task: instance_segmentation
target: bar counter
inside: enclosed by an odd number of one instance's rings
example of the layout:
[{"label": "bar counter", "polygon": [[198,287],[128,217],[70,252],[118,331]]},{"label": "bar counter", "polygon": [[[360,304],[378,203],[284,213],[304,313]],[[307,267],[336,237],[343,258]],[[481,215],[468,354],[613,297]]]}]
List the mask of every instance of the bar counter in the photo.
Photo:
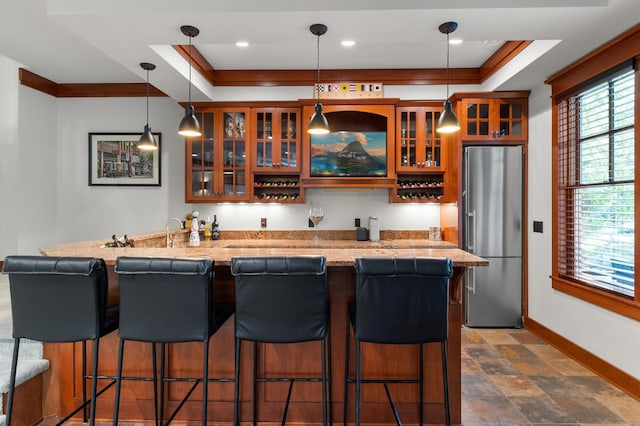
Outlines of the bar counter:
[{"label": "bar counter", "polygon": [[[110,301],[118,301],[117,275],[112,271],[116,258],[122,256],[209,258],[215,261],[215,297],[221,301],[234,301],[234,282],[229,266],[232,257],[255,255],[323,255],[327,258],[330,302],[333,412],[333,422],[342,423],[343,409],[346,306],[353,299],[355,278],[354,261],[357,256],[449,257],[455,269],[450,286],[448,356],[449,382],[452,424],[461,424],[461,287],[462,277],[467,267],[488,265],[488,261],[459,249],[453,243],[420,239],[384,240],[377,242],[347,240],[277,239],[227,239],[215,241],[202,241],[200,247],[188,247],[184,238],[174,248],[163,247],[166,233],[157,233],[148,238],[137,238],[135,248],[104,248],[98,240],[41,248],[42,254],[52,256],[88,256],[104,258],[109,268]],[[45,415],[62,415],[70,411],[81,398],[81,346],[77,344],[45,344],[45,357],[51,361],[51,368],[44,380]],[[383,373],[398,378],[418,376],[418,346],[362,344],[363,378]],[[293,345],[260,345],[261,370],[267,365],[269,373],[318,374],[320,362],[317,341]],[[427,344],[425,348],[425,423],[444,424],[444,406],[439,344]],[[124,423],[153,423],[152,386],[147,382],[124,382],[121,395],[120,420]],[[320,385],[313,383],[296,383],[287,421],[291,423],[319,423],[322,417]],[[228,321],[212,339],[210,355],[210,377],[232,378],[234,374],[234,344],[233,321]],[[362,396],[362,423],[396,424],[382,385],[365,385]],[[167,367],[169,374],[196,377],[200,375],[201,343],[188,343],[170,346]],[[258,418],[261,422],[280,422],[288,387],[286,383],[260,383],[259,387]],[[210,383],[209,388],[209,420],[217,424],[233,422],[233,383]],[[124,361],[124,376],[151,376],[151,358],[149,344],[128,343]],[[418,385],[389,385],[403,422],[418,423]],[[242,352],[242,363],[240,421],[251,421],[251,369],[252,351],[247,349]],[[115,375],[118,341],[117,332],[102,339],[100,347],[100,374]],[[200,420],[201,394],[199,388],[180,411],[174,422],[192,424]],[[189,384],[171,383],[165,391],[167,411],[172,411],[188,390]],[[97,419],[107,421],[112,418],[113,390],[109,389],[98,398]],[[350,389],[348,423],[354,420],[354,389]]]}]

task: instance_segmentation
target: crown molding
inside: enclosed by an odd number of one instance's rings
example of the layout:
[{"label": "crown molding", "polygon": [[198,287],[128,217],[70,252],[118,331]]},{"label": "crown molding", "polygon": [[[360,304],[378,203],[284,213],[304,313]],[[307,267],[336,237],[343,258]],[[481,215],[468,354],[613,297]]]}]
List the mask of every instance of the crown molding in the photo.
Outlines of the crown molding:
[{"label": "crown molding", "polygon": [[[315,70],[216,70],[193,45],[192,48],[191,65],[214,86],[311,86],[315,83],[317,75]],[[56,83],[20,67],[19,76],[21,84],[57,97],[146,97],[146,83]],[[387,85],[434,85],[447,83],[446,69],[358,69],[322,70],[322,82],[375,81]],[[496,72],[529,45],[532,41],[507,41],[489,58],[478,68],[450,68],[449,73],[449,84],[480,84]],[[189,60],[188,45],[174,45],[175,50],[187,60]],[[151,85],[149,95],[153,97],[163,97],[167,95]]]}]

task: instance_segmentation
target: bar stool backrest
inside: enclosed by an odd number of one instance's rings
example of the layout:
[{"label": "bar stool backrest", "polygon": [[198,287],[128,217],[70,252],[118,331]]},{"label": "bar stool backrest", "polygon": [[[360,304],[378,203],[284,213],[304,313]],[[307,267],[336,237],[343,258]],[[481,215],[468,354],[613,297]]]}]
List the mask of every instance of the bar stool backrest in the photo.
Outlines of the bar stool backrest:
[{"label": "bar stool backrest", "polygon": [[235,278],[236,320],[236,337],[245,340],[275,343],[287,343],[320,340],[326,335],[328,320],[328,297],[326,259],[322,256],[269,256],[265,257],[237,257],[232,259],[231,271]]},{"label": "bar stool backrest", "polygon": [[448,312],[449,280],[452,273],[451,261],[447,258],[418,258],[367,257],[356,259],[356,338],[367,342],[398,344],[413,344],[442,341],[446,340],[448,331]]},{"label": "bar stool backrest", "polygon": [[116,259],[115,270],[118,274],[120,295],[120,324],[119,335],[122,339],[163,343],[173,342],[206,341],[213,334],[214,316],[215,312],[213,278],[214,278],[213,261],[208,259],[183,259],[161,258],[120,257]]},{"label": "bar stool backrest", "polygon": [[102,332],[115,324],[107,324],[107,311],[108,277],[105,262],[97,258],[26,256],[9,256],[4,259],[3,272],[9,275],[10,291],[14,338],[25,338],[46,342],[70,342],[95,339],[101,336]]}]

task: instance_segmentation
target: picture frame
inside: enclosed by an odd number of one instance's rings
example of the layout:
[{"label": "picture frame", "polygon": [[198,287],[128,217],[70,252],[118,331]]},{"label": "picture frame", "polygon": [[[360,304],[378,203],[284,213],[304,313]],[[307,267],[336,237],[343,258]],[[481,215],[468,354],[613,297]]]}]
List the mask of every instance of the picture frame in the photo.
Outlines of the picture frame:
[{"label": "picture frame", "polygon": [[161,186],[161,133],[153,133],[158,145],[158,149],[151,151],[139,150],[137,147],[141,133],[88,133],[88,186]]}]

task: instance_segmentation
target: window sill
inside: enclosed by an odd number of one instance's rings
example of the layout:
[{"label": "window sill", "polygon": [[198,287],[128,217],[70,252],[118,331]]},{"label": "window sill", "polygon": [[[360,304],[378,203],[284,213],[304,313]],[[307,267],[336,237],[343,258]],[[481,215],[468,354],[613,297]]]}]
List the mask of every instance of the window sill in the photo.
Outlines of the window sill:
[{"label": "window sill", "polygon": [[552,282],[552,288],[559,291],[616,313],[640,322],[640,305],[631,298],[618,295],[583,284],[555,276],[551,276]]}]

